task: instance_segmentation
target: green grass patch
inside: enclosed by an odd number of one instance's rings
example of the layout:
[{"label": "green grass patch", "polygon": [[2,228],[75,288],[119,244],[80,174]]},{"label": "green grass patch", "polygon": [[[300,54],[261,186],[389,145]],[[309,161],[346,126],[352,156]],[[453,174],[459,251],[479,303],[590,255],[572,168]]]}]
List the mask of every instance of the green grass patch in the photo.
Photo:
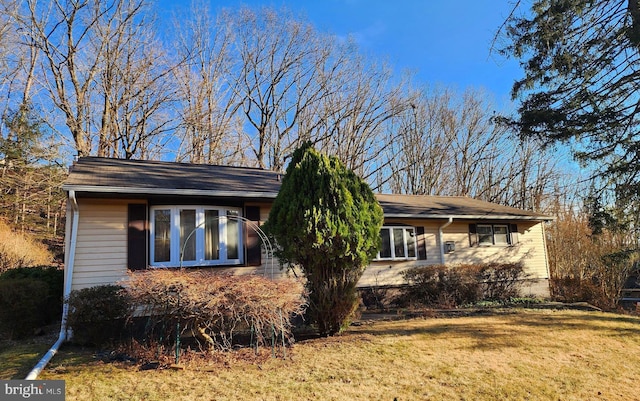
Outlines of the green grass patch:
[{"label": "green grass patch", "polygon": [[0,344],[0,380],[19,379],[23,379],[27,375],[48,349],[50,345],[39,343],[24,343],[13,342],[9,343]]}]

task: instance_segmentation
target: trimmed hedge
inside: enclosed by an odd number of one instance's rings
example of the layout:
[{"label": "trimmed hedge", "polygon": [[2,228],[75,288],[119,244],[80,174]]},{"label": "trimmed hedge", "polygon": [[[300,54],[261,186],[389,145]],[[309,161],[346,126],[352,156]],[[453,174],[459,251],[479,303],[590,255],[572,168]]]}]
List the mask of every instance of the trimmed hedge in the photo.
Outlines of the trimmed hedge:
[{"label": "trimmed hedge", "polygon": [[53,267],[33,267],[31,268],[20,268],[12,269],[0,274],[0,322],[7,331],[10,338],[21,336],[32,335],[37,328],[56,322],[60,318],[62,310],[62,299],[64,275],[64,271]]},{"label": "trimmed hedge", "polygon": [[64,270],[53,267],[42,266],[44,267],[30,267],[10,269],[0,275],[0,281],[16,279],[24,279],[40,281],[44,282],[47,286],[48,290],[48,295],[46,299],[45,315],[45,323],[49,324],[59,320],[61,315],[63,302]]},{"label": "trimmed hedge", "polygon": [[47,284],[43,281],[20,278],[22,279],[8,279],[0,281],[0,321],[7,334],[10,339],[16,339],[22,337],[33,335],[35,329],[44,325],[46,321],[46,315],[47,299],[49,295]]},{"label": "trimmed hedge", "polygon": [[73,341],[77,343],[94,345],[99,346],[120,341],[123,337],[126,320],[131,314],[132,306],[130,298],[122,286],[114,285],[103,285],[72,291],[67,301],[69,307],[68,324],[73,330]]}]

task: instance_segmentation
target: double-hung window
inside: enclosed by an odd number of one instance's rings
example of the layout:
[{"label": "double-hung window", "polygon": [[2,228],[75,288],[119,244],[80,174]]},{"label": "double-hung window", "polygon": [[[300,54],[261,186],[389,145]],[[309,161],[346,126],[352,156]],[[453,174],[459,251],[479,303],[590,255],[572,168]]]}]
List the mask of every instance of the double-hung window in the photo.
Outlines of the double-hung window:
[{"label": "double-hung window", "polygon": [[477,243],[480,245],[511,245],[509,226],[505,224],[477,224],[476,227]]},{"label": "double-hung window", "polygon": [[414,227],[396,226],[384,226],[381,230],[382,247],[376,259],[381,260],[398,260],[415,259],[417,258],[416,249],[416,235]]},{"label": "double-hung window", "polygon": [[240,210],[235,208],[200,206],[156,206],[151,208],[150,225],[151,247],[151,265],[158,267],[225,265],[241,264],[243,262],[242,227],[239,220]]}]

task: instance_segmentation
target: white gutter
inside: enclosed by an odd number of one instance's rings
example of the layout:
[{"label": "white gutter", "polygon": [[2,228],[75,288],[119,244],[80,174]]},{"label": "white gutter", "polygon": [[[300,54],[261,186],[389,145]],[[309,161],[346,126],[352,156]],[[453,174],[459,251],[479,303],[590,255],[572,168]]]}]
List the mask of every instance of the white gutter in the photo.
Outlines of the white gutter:
[{"label": "white gutter", "polygon": [[68,306],[66,301],[71,293],[74,262],[76,248],[79,213],[77,201],[73,190],[69,190],[69,200],[72,211],[72,219],[70,241],[66,257],[64,281],[63,298],[63,306],[60,331],[58,339],[48,351],[30,372],[24,380],[36,380],[38,376],[45,367],[57,352],[60,347],[67,337],[67,328]]},{"label": "white gutter", "polygon": [[462,214],[458,215],[440,214],[400,213],[385,213],[385,218],[402,218],[425,219],[448,219],[452,218],[470,220],[510,220],[541,221],[555,221],[557,217],[547,216],[535,216],[513,215],[493,215],[489,214],[477,215],[466,215]]},{"label": "white gutter", "polygon": [[453,217],[449,217],[447,222],[442,225],[438,228],[438,232],[440,249],[440,257],[442,265],[446,264],[445,263],[445,255],[443,237],[443,229],[447,227],[451,224],[453,223]]},{"label": "white gutter", "polygon": [[546,277],[548,279],[550,279],[550,273],[549,258],[547,246],[546,242],[546,238],[545,225],[541,224],[542,233],[543,245],[543,251],[545,259],[545,263]]},{"label": "white gutter", "polygon": [[96,186],[90,185],[62,185],[63,190],[79,192],[101,193],[104,194],[124,194],[147,195],[173,195],[223,197],[256,198],[271,198],[275,199],[279,192],[263,191],[245,191],[223,190],[207,190],[182,188],[157,188],[135,187]]}]

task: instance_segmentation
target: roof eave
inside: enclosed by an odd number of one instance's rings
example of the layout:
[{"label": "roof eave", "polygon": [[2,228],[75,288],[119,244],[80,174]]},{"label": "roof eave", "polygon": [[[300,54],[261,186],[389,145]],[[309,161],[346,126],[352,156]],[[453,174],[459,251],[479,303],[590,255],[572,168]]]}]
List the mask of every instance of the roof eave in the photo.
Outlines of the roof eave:
[{"label": "roof eave", "polygon": [[447,219],[452,218],[452,219],[475,220],[513,220],[536,221],[554,221],[556,217],[546,216],[528,216],[506,215],[454,215],[446,214],[448,215],[440,214],[415,214],[409,213],[405,214],[401,213],[384,213],[385,218],[402,218],[425,219]]},{"label": "roof eave", "polygon": [[[65,184],[61,188],[67,192],[71,190],[80,193],[112,194],[133,195],[174,195],[189,196],[222,197],[257,198],[275,199],[279,192],[261,191],[232,191],[210,190],[171,188],[150,188],[140,187],[136,188],[128,187],[73,185]],[[544,216],[525,216],[503,215],[462,215],[440,214],[400,213],[384,213],[385,218],[439,219],[447,219],[451,218],[455,219],[472,220],[512,220],[535,221],[553,221],[556,217]]]},{"label": "roof eave", "polygon": [[61,188],[65,191],[73,190],[77,193],[115,194],[130,195],[171,195],[194,196],[219,197],[261,198],[271,198],[275,199],[278,193],[267,191],[232,191],[210,190],[191,189],[169,188],[148,188],[142,187],[138,188],[124,187],[103,186],[69,185],[64,184]]}]

